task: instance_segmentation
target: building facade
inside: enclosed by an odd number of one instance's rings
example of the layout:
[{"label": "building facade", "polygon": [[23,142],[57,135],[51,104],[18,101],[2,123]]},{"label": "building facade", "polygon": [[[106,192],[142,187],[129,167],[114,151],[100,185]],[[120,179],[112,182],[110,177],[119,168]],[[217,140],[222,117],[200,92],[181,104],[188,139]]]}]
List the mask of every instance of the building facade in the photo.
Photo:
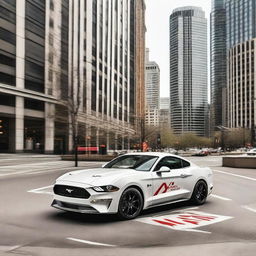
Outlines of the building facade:
[{"label": "building facade", "polygon": [[207,97],[207,21],[205,17],[205,14],[201,8],[189,6],[175,9],[170,16],[170,100],[171,122],[172,128],[175,134],[181,134],[191,132],[201,136],[207,135],[206,127]]},{"label": "building facade", "polygon": [[227,57],[227,105],[228,103],[227,112],[227,124],[229,128],[247,128],[251,130],[253,144],[255,141],[255,122],[256,118],[255,115],[256,110],[255,99],[256,98],[255,91],[255,49],[256,27],[255,21],[256,3],[254,0],[238,0],[236,1],[226,0],[225,6],[226,10],[226,45],[228,54]]},{"label": "building facade", "polygon": [[227,25],[226,30],[227,37],[226,35],[227,50],[238,44],[246,41],[256,37],[255,9],[256,5],[255,0],[235,0],[237,1],[230,0],[226,0],[225,6],[226,12],[226,20]]},{"label": "building facade", "polygon": [[149,60],[149,49],[146,50],[145,69],[145,104],[146,108],[145,117],[145,124],[148,125],[158,126],[159,124],[159,114],[160,92],[160,69],[157,63]]},{"label": "building facade", "polygon": [[226,109],[225,92],[227,86],[227,82],[226,71],[227,66],[226,33],[226,17],[225,0],[212,0],[212,8],[210,18],[210,72],[211,100],[210,119],[211,133],[218,129],[216,128],[222,125],[226,126]]},{"label": "building facade", "polygon": [[160,127],[170,129],[171,125],[170,120],[170,98],[168,97],[161,97],[160,99],[160,103],[159,120],[159,125]]},{"label": "building facade", "polygon": [[145,14],[146,6],[144,0],[137,0],[135,1],[136,7],[136,38],[140,38],[140,40],[137,40],[136,45],[136,69],[135,67],[136,75],[136,115],[135,113],[136,118],[135,123],[136,121],[136,129],[140,134],[141,132],[141,128],[145,121],[145,35],[146,31],[145,20]]},{"label": "building facade", "polygon": [[[40,1],[30,0],[0,0],[0,22],[1,26],[0,41],[0,119],[4,129],[0,134],[0,151],[5,152],[18,152],[35,151],[49,153],[64,153],[73,150],[74,133],[77,133],[79,146],[98,147],[102,144],[108,150],[125,149],[129,148],[130,140],[135,134],[137,89],[143,90],[143,75],[136,75],[136,66],[143,65],[144,59],[140,57],[135,47],[137,43],[143,47],[144,36],[136,37],[136,32],[141,28],[141,36],[145,30],[144,17],[145,6],[143,0],[139,6],[138,1],[110,0],[92,0],[88,1],[78,0],[44,0]],[[74,120],[79,124],[74,130]],[[139,12],[140,20],[135,21]]]},{"label": "building facade", "polygon": [[256,39],[252,39],[236,45],[229,50],[228,57],[228,85],[227,89],[228,101],[228,126],[231,128],[237,128],[239,127],[244,128],[255,129],[256,125],[256,88],[255,84],[256,78],[256,74],[255,70],[256,66]]}]

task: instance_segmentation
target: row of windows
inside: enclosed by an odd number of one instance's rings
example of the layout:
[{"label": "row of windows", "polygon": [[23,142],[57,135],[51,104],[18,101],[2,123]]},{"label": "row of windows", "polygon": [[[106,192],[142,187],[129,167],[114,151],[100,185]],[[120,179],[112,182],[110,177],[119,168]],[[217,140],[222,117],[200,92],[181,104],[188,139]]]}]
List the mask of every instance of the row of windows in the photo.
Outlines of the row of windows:
[{"label": "row of windows", "polygon": [[16,14],[5,8],[1,6],[0,7],[0,18],[1,18],[10,22],[14,24],[16,23]]},{"label": "row of windows", "polygon": [[[6,49],[3,44],[0,48],[5,50],[0,50],[0,83],[6,84],[8,85],[15,86],[16,84],[15,70],[16,64],[16,57],[14,56],[15,52],[16,38],[15,32],[16,16],[16,0],[0,0],[0,19],[5,21],[0,28],[0,39],[10,44]],[[0,105],[15,106],[15,98],[8,95],[0,95]],[[4,25],[5,24],[8,29],[4,29]]]},{"label": "row of windows", "polygon": [[29,31],[33,33],[33,34],[26,33],[25,48],[25,88],[28,89],[44,93],[44,66],[45,56],[44,52],[45,24],[45,0],[26,0],[25,11],[26,16],[26,20],[25,24],[26,32]]},{"label": "row of windows", "polygon": [[29,19],[31,19],[31,21],[39,26],[44,27],[45,23],[45,14],[44,9],[40,8],[40,5],[45,2],[44,0],[40,0],[39,3],[35,3],[35,1],[34,0],[33,4],[27,0],[26,3],[26,17]]}]

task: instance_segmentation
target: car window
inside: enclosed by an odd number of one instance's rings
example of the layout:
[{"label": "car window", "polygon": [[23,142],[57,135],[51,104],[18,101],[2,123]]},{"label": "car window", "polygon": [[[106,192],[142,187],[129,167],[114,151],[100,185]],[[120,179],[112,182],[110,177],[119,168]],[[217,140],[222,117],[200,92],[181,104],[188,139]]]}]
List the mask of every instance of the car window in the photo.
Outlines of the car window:
[{"label": "car window", "polygon": [[141,171],[149,171],[153,165],[156,161],[157,157],[150,159],[142,164],[136,168],[136,170]]},{"label": "car window", "polygon": [[191,166],[190,165],[190,163],[184,160],[182,160],[182,166],[183,168]]},{"label": "car window", "polygon": [[160,160],[156,167],[155,171],[159,170],[162,166],[165,166],[171,169],[177,169],[182,168],[182,160],[178,158],[174,157],[165,157],[161,160]]},{"label": "car window", "polygon": [[157,156],[141,155],[125,155],[117,158],[116,158],[104,166],[104,168],[112,168],[129,169],[133,169],[139,171],[150,171],[150,170],[158,158]]}]

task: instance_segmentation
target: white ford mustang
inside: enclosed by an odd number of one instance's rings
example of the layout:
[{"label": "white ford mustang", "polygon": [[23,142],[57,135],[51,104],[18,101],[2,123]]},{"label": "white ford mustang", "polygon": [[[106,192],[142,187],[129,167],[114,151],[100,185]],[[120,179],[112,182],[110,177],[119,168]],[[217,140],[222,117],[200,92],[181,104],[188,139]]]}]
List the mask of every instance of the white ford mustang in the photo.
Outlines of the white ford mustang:
[{"label": "white ford mustang", "polygon": [[138,216],[143,209],[176,202],[181,201],[190,200],[196,204],[203,204],[213,188],[212,177],[212,171],[208,168],[202,168],[181,157],[165,153],[153,153],[133,153],[120,156],[114,159],[102,167],[88,170],[80,170],[67,173],[58,178],[54,187],[54,199],[51,206],[59,209],[68,211],[84,213],[116,213],[123,219],[132,219]]}]

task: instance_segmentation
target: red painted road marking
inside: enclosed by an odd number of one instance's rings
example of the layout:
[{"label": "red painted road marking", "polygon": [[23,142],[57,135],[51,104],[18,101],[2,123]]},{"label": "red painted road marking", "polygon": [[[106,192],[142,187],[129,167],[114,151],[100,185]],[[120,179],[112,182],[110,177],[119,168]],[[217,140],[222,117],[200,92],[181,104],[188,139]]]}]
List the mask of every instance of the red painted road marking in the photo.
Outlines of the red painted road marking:
[{"label": "red painted road marking", "polygon": [[158,220],[153,219],[153,221],[154,221],[161,224],[170,226],[183,225],[185,225],[183,223],[168,219],[164,219],[164,221]]},{"label": "red painted road marking", "polygon": [[208,214],[208,213],[193,211],[185,212],[180,212],[168,215],[153,217],[139,218],[135,220],[143,223],[160,226],[173,229],[175,230],[186,231],[192,231],[197,232],[210,233],[210,232],[194,229],[196,228],[224,221],[232,218],[232,217],[213,214]]},{"label": "red painted road marking", "polygon": [[172,223],[184,225],[184,224],[173,220],[167,219],[163,219],[169,222],[173,222]]}]

